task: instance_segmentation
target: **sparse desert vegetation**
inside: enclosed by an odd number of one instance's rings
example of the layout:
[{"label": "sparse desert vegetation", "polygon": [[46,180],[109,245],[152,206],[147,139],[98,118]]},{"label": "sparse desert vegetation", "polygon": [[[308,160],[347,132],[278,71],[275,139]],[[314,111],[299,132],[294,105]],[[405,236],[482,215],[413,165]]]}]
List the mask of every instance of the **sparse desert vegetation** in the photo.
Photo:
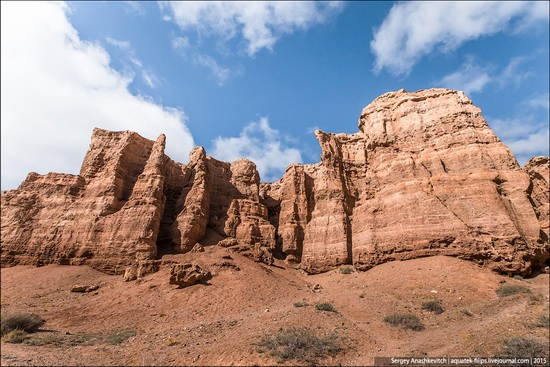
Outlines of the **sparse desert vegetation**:
[{"label": "sparse desert vegetation", "polygon": [[424,325],[421,322],[416,315],[412,314],[403,314],[396,313],[388,315],[384,318],[384,322],[385,322],[393,326],[399,326],[404,329],[408,329],[416,331],[421,331],[425,329]]},{"label": "sparse desert vegetation", "polygon": [[522,285],[509,284],[505,284],[496,289],[496,292],[499,297],[505,297],[514,295],[520,293],[530,293],[530,290],[526,287]]},{"label": "sparse desert vegetation", "polygon": [[534,323],[533,324],[534,327],[546,328],[550,328],[550,318],[548,314],[541,314],[537,316]]},{"label": "sparse desert vegetation", "polygon": [[40,328],[46,321],[39,316],[34,314],[20,313],[7,313],[1,316],[1,335],[3,336],[8,333],[15,330],[22,331],[27,333],[34,332]]},{"label": "sparse desert vegetation", "polygon": [[63,333],[56,332],[52,333],[46,333],[42,335],[38,333],[29,334],[22,330],[14,330],[6,334],[3,339],[7,342],[12,343],[22,343],[33,346],[54,345],[60,347],[91,346],[99,344],[118,345],[130,338],[136,335],[136,331],[131,329],[126,330],[115,330],[107,332],[89,333],[91,332]]},{"label": "sparse desert vegetation", "polygon": [[9,343],[16,344],[23,343],[29,337],[27,332],[26,332],[22,330],[16,329],[8,332],[4,335],[2,337],[2,341]]},{"label": "sparse desert vegetation", "polygon": [[511,358],[526,358],[541,357],[548,356],[548,348],[541,342],[532,338],[528,337],[512,337],[512,338],[505,340],[503,346],[497,355],[498,357]]},{"label": "sparse desert vegetation", "polygon": [[431,300],[423,303],[422,304],[421,308],[424,310],[435,313],[436,314],[440,314],[444,312],[444,310],[441,305],[441,300]]},{"label": "sparse desert vegetation", "polygon": [[315,304],[315,308],[320,311],[335,312],[337,312],[336,308],[330,303],[328,302],[323,302]]},{"label": "sparse desert vegetation", "polygon": [[307,307],[309,304],[308,302],[304,300],[305,301],[300,301],[293,304],[294,307],[297,308],[303,307]]},{"label": "sparse desert vegetation", "polygon": [[287,329],[281,329],[273,335],[264,335],[256,345],[258,352],[263,353],[267,352],[270,355],[276,358],[279,363],[290,361],[313,364],[319,363],[321,359],[338,354],[341,350],[337,337],[333,334],[323,336],[319,336],[310,329],[306,327],[300,328],[295,327]]},{"label": "sparse desert vegetation", "polygon": [[[2,338],[1,353],[2,365],[146,365],[299,365],[372,365],[374,357],[392,355],[396,350],[404,356],[437,356],[442,349],[450,356],[496,356],[509,349],[530,345],[511,340],[506,348],[504,341],[521,336],[544,345],[550,331],[547,326],[549,274],[524,279],[519,283],[532,291],[508,297],[497,297],[495,291],[500,286],[518,282],[463,260],[446,257],[436,257],[382,264],[366,272],[358,271],[349,276],[330,272],[314,275],[306,275],[278,260],[272,268],[235,253],[231,253],[232,260],[241,271],[219,270],[208,285],[200,284],[181,289],[169,285],[170,270],[165,268],[136,282],[124,282],[121,277],[103,274],[84,266],[2,267],[2,315],[17,313],[34,314],[48,321],[35,332],[18,332]],[[221,247],[205,247],[205,252],[177,255],[185,258],[205,257],[217,265],[230,251]],[[75,284],[89,284],[104,283],[97,292],[85,293],[69,292]],[[440,315],[421,308],[423,304],[431,301],[440,303],[445,312]],[[304,355],[303,345],[313,346],[311,355]],[[530,304],[530,295],[539,295],[536,303]]]}]

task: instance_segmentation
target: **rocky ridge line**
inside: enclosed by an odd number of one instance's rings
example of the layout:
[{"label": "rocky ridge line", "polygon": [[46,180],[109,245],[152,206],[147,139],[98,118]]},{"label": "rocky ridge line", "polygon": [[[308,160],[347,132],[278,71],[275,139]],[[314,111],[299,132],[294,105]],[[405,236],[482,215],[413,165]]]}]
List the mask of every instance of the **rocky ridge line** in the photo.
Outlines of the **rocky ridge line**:
[{"label": "rocky ridge line", "polygon": [[87,264],[107,273],[120,274],[126,272],[130,279],[158,268],[159,259],[165,254],[189,252],[197,244],[230,246],[257,261],[271,263],[273,255],[283,257],[310,273],[322,272],[343,264],[352,264],[358,269],[365,270],[383,262],[437,255],[449,255],[476,261],[502,273],[525,275],[548,260],[549,160],[545,157],[535,157],[522,169],[510,151],[489,128],[480,111],[462,92],[439,88],[408,93],[403,90],[384,94],[363,109],[356,134],[314,133],[322,148],[321,162],[314,164],[292,164],[277,183],[261,183],[255,164],[244,158],[228,164],[208,156],[201,146],[193,150],[187,165],[175,162],[164,154],[165,138],[162,134],[155,143],[131,131],[115,132],[95,129],[79,175],[30,173],[18,189],[2,192],[1,253],[2,265],[59,263],[72,265]]}]

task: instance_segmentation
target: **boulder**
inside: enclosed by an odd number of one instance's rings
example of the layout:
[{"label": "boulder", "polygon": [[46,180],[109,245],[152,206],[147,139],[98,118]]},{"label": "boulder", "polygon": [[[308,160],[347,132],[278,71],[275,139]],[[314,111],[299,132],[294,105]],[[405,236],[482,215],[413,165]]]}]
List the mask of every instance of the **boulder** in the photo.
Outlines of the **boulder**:
[{"label": "boulder", "polygon": [[203,269],[199,266],[195,264],[173,264],[170,269],[170,284],[174,284],[179,286],[179,288],[182,288],[190,286],[200,282],[204,282],[208,280],[212,277],[210,272]]}]

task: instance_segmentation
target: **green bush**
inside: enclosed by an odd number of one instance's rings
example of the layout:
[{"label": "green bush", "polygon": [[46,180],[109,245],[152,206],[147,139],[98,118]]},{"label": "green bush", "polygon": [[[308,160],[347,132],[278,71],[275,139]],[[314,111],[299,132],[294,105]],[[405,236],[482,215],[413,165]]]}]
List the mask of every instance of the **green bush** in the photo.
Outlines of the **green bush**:
[{"label": "green bush", "polygon": [[513,337],[504,341],[504,345],[498,353],[498,357],[509,358],[528,358],[537,357],[548,356],[548,350],[544,344],[534,339],[522,337]]},{"label": "green bush", "polygon": [[340,268],[340,273],[343,274],[350,274],[354,271],[352,270],[354,269],[346,267],[344,268]]},{"label": "green bush", "polygon": [[422,309],[430,312],[434,312],[436,314],[440,314],[444,312],[444,310],[441,305],[441,301],[439,300],[431,300],[433,301],[428,301],[423,303],[422,305]]},{"label": "green bush", "polygon": [[22,343],[28,338],[28,334],[24,331],[19,329],[14,329],[2,336],[2,340],[8,343],[18,344]]},{"label": "green bush", "polygon": [[425,329],[424,325],[420,321],[416,315],[410,314],[392,314],[384,317],[384,322],[388,323],[393,326],[400,326],[404,329],[409,329],[417,331],[421,331]]},{"label": "green bush", "polygon": [[258,353],[269,352],[270,355],[278,358],[279,364],[290,360],[304,363],[317,364],[321,358],[338,354],[341,350],[337,338],[334,334],[327,336],[317,336],[308,328],[300,328],[295,327],[285,330],[280,330],[273,336],[264,336],[256,345]]},{"label": "green bush", "polygon": [[16,313],[11,314],[6,314],[1,317],[1,334],[2,336],[14,330],[21,330],[27,332],[33,332],[39,329],[45,322],[42,318],[36,315],[32,314]]},{"label": "green bush", "polygon": [[315,308],[320,311],[337,312],[335,308],[332,304],[327,302],[322,302],[324,303],[319,303],[315,304]]},{"label": "green bush", "polygon": [[520,293],[530,293],[530,290],[526,287],[522,285],[503,285],[496,289],[497,296],[504,297],[509,296]]}]

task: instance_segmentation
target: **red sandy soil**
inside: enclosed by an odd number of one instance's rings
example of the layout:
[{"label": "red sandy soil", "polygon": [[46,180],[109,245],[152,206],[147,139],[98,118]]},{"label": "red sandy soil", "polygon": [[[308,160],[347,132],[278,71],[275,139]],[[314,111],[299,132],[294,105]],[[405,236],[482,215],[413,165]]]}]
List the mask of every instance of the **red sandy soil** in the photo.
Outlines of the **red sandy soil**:
[{"label": "red sandy soil", "polygon": [[[340,273],[338,269],[323,274],[308,275],[279,261],[272,266],[256,263],[223,247],[206,247],[206,252],[170,256],[177,260],[197,262],[211,269],[215,276],[209,282],[181,289],[168,283],[169,270],[166,266],[156,273],[134,282],[123,282],[122,277],[102,274],[86,266],[49,266],[39,267],[19,266],[1,269],[1,312],[27,312],[40,315],[47,323],[31,337],[74,334],[79,332],[108,334],[120,329],[134,329],[136,335],[117,345],[98,342],[88,346],[13,344],[1,341],[1,366],[19,365],[274,365],[279,361],[267,353],[259,353],[255,345],[264,335],[272,335],[282,328],[307,326],[318,334],[326,335],[335,332],[343,349],[340,354],[318,361],[327,365],[372,365],[375,356],[441,357],[492,357],[501,348],[505,339],[516,336],[527,336],[548,344],[549,328],[532,326],[540,315],[549,315],[549,275],[543,273],[523,280],[498,275],[471,262],[442,256],[383,264],[366,272]],[[383,322],[384,317],[395,312],[416,314],[427,328],[423,331],[404,330]],[[495,290],[503,284],[525,285],[531,292],[498,298]],[[439,299],[445,311],[438,315],[422,310],[422,302]],[[69,291],[76,284],[101,285],[97,292],[75,293]],[[316,311],[316,302],[330,302],[338,312]],[[224,261],[233,262],[240,270],[219,265]],[[296,307],[292,304],[306,300],[309,306]],[[295,365],[297,361],[288,361],[282,364]],[[322,287],[317,291],[313,290],[315,283]],[[233,260],[222,259],[229,254]]]}]

